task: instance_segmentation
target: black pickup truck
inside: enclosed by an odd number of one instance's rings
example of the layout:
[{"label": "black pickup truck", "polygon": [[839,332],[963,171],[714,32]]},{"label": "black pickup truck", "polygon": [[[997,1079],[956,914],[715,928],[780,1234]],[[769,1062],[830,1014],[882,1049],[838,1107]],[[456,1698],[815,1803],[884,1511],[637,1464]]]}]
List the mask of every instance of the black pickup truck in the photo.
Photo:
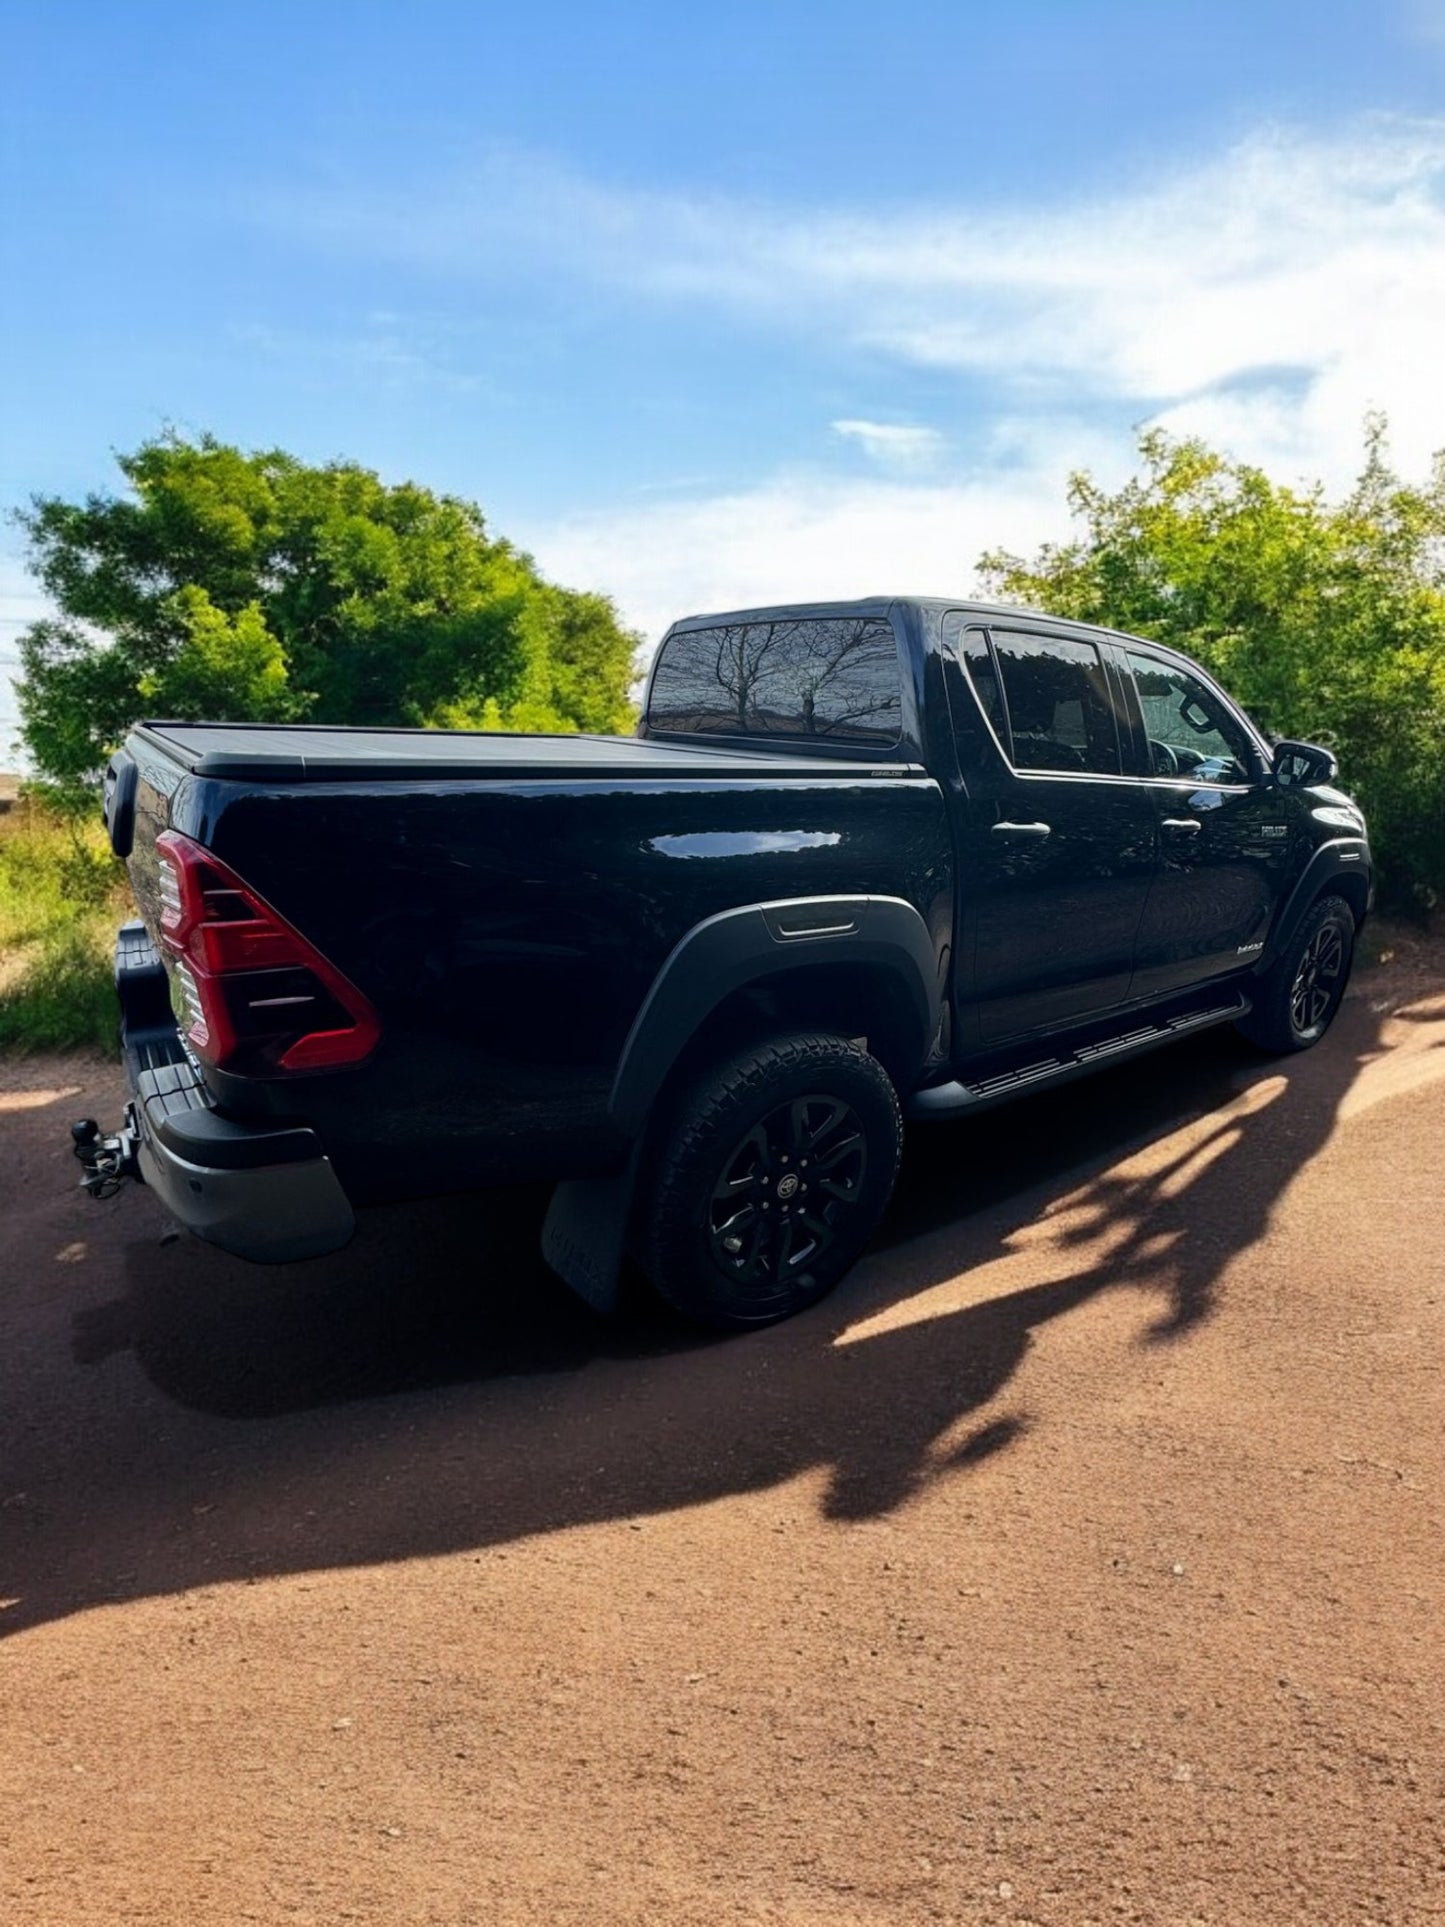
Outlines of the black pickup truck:
[{"label": "black pickup truck", "polygon": [[133,1171],[198,1235],[254,1260],[296,1259],[340,1246],[367,1203],[539,1177],[558,1181],[543,1238],[548,1259],[591,1303],[607,1306],[626,1250],[669,1302],[721,1325],[760,1325],[812,1303],[838,1281],[878,1224],[896,1177],[904,1120],[965,1116],[1214,1024],[1231,1023],[1273,1052],[1312,1046],[1334,1017],[1373,890],[1365,825],[1324,749],[1266,739],[1203,671],[1165,646],[977,602],[886,598],[755,610],[679,621],[657,651],[637,736],[623,739],[153,722],[135,727],[106,776],[106,818],[142,915],[120,931],[115,965],[134,1100],[120,1131],[73,1127],[89,1189],[102,1194]]}]

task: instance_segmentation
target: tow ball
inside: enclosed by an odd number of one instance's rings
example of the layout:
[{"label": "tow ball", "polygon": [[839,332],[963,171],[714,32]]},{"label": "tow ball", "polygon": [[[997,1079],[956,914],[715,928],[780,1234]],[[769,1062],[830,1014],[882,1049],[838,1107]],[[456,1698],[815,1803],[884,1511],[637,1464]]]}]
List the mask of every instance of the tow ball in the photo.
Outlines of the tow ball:
[{"label": "tow ball", "polygon": [[98,1200],[108,1198],[116,1194],[128,1178],[139,1179],[136,1134],[131,1128],[124,1128],[112,1136],[104,1136],[94,1118],[72,1123],[71,1132],[74,1154],[85,1168],[80,1187],[91,1197]]}]

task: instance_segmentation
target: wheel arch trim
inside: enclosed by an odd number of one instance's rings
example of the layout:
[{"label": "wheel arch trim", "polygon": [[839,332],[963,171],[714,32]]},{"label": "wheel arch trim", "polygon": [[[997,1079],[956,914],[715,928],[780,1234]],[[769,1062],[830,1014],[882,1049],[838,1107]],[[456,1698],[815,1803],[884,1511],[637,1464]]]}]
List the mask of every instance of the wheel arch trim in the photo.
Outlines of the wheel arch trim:
[{"label": "wheel arch trim", "polygon": [[923,1062],[940,1017],[939,958],[920,911],[900,897],[839,895],[774,900],[737,907],[702,920],[679,939],[654,979],[623,1046],[607,1106],[613,1123],[630,1138],[640,1132],[652,1103],[682,1051],[724,999],[756,982],[815,967],[850,963],[887,969],[903,989],[918,1066]]},{"label": "wheel arch trim", "polygon": [[1368,843],[1363,836],[1335,838],[1316,849],[1295,884],[1276,919],[1268,943],[1255,969],[1263,972],[1277,960],[1309,910],[1331,883],[1340,882],[1347,884],[1347,894],[1358,928],[1369,908],[1372,896],[1372,867]]}]

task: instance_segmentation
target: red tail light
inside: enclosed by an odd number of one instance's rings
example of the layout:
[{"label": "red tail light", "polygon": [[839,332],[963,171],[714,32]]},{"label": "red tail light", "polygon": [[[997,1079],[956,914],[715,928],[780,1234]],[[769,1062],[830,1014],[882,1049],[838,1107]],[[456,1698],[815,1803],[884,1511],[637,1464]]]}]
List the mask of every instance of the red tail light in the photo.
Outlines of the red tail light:
[{"label": "red tail light", "polygon": [[182,1027],[195,1055],[217,1068],[259,1074],[335,1068],[360,1062],[372,1051],[381,1032],[375,1011],[363,994],[288,922],[214,855],[186,836],[168,830],[157,837],[162,942],[173,958],[173,972],[185,1010]]}]

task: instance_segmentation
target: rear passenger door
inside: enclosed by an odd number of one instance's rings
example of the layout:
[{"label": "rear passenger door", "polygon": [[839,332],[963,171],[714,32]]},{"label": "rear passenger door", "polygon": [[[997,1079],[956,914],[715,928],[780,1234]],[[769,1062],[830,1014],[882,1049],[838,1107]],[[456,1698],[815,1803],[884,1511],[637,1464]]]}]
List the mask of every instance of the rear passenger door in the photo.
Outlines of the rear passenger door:
[{"label": "rear passenger door", "polygon": [[962,666],[965,713],[954,720],[967,795],[959,804],[960,949],[958,1035],[963,1049],[991,1050],[1039,1030],[1084,1022],[1125,1001],[1133,975],[1136,937],[1157,861],[1157,819],[1147,787],[1124,773],[1128,725],[1118,673],[1095,641],[1026,626],[980,625],[959,614],[945,617],[943,642]]}]

